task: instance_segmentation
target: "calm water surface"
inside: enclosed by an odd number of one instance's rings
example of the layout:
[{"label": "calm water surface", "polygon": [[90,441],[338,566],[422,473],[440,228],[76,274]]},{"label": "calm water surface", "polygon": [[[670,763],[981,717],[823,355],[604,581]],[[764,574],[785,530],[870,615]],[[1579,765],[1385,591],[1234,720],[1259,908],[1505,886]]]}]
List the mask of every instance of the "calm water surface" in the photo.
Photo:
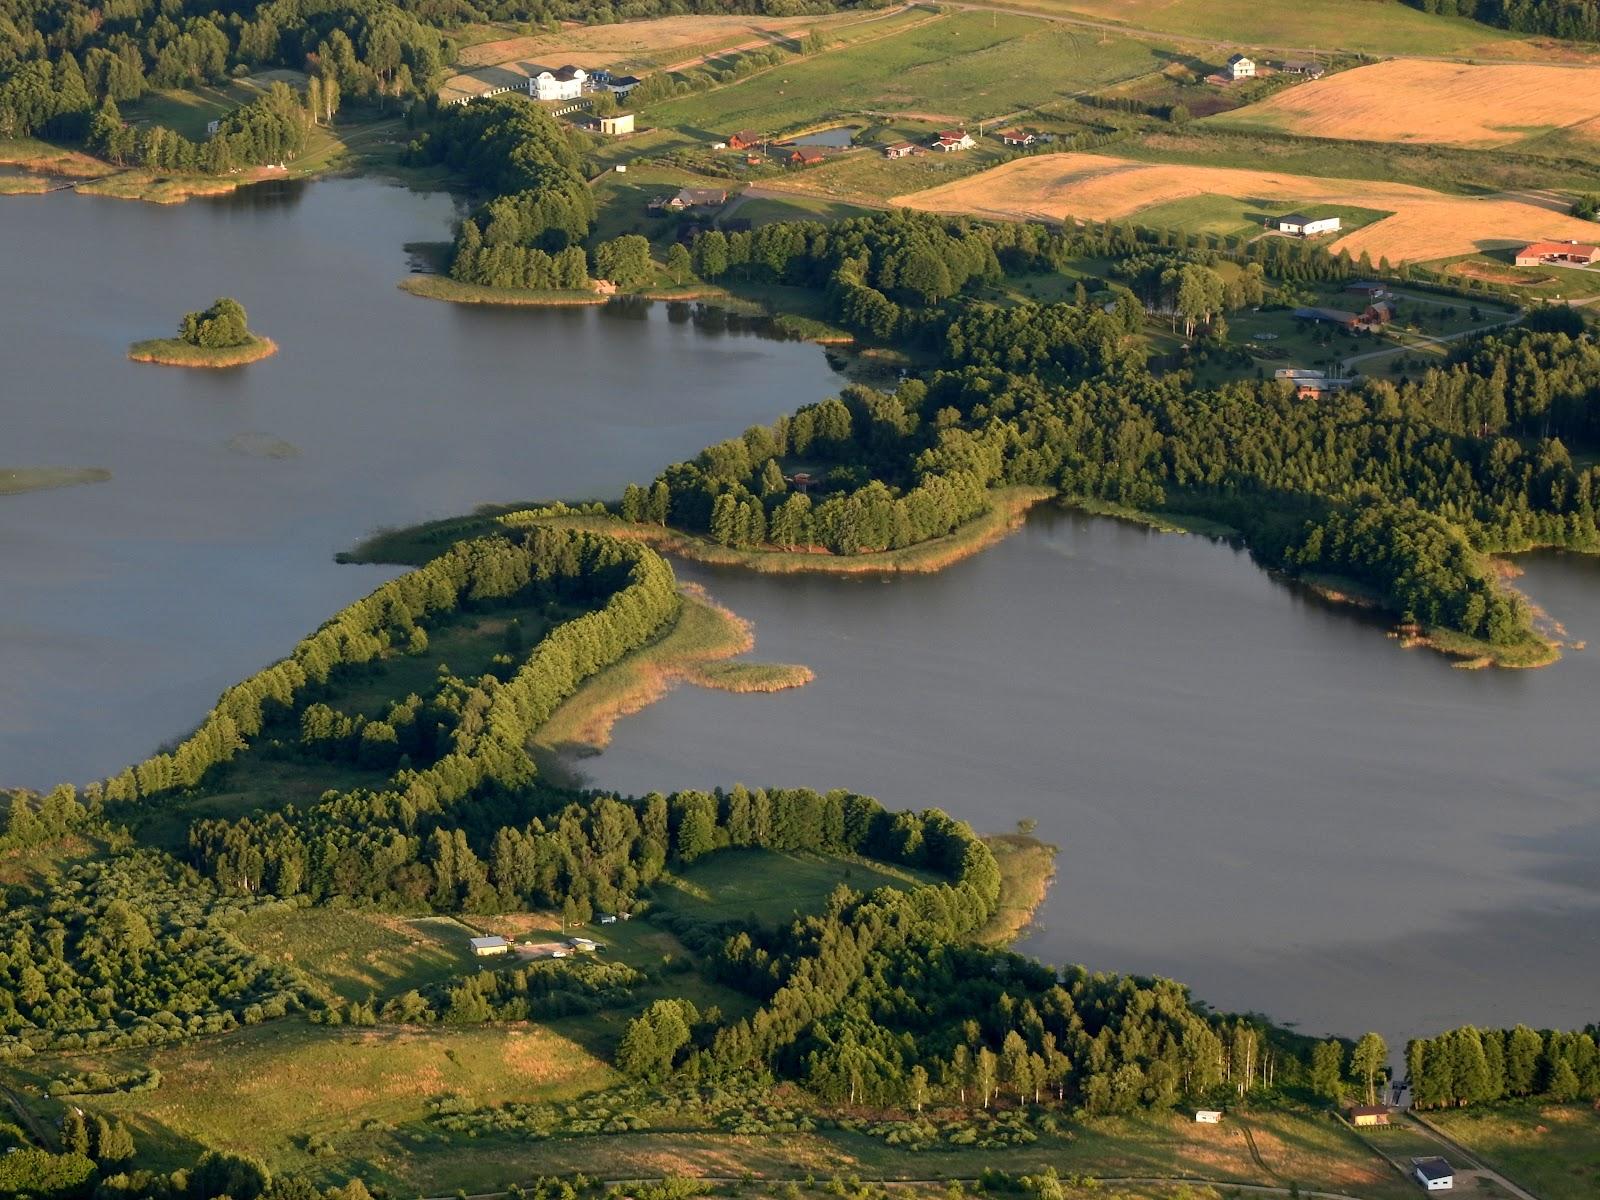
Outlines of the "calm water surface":
[{"label": "calm water surface", "polygon": [[[464,512],[481,502],[610,494],[706,444],[827,394],[837,384],[820,351],[809,345],[701,330],[659,308],[628,313],[464,308],[409,297],[394,286],[407,272],[406,242],[448,238],[451,200],[352,179],[169,207],[64,194],[0,199],[0,466],[107,466],[112,482],[0,499],[0,783],[38,786],[110,773],[192,726],[224,686],[280,655],[336,608],[371,589],[391,571],[335,565],[331,556],[379,526]],[[129,341],[168,333],[184,311],[233,294],[282,352],[240,371],[186,371],[127,362]]]},{"label": "calm water surface", "polygon": [[[1160,535],[1110,521],[1054,513],[1035,516],[1018,535],[939,576],[882,582],[746,575],[681,567],[757,626],[758,656],[813,665],[818,679],[806,689],[753,699],[685,688],[618,726],[612,747],[584,767],[597,784],[629,790],[742,782],[846,787],[876,795],[891,807],[938,806],[995,831],[1028,817],[1062,850],[1057,880],[1026,949],[1052,960],[1181,978],[1215,1006],[1259,1009],[1315,1032],[1382,1029],[1394,1038],[1468,1021],[1580,1025],[1595,1019],[1600,988],[1600,766],[1593,735],[1600,657],[1587,650],[1541,672],[1463,672],[1428,652],[1402,650],[1378,628],[1272,582],[1244,554],[1200,538]],[[1591,560],[1534,559],[1525,582],[1577,636],[1600,640],[1600,571]]]},{"label": "calm water surface", "polygon": [[[1592,731],[1600,648],[1541,672],[1460,672],[1429,653],[1402,651],[1378,629],[1275,584],[1229,547],[1069,515],[1043,514],[1013,538],[938,577],[888,582],[747,576],[683,568],[757,625],[760,654],[817,668],[812,687],[766,698],[683,690],[619,726],[613,748],[587,765],[596,783],[629,791],[737,782],[851,787],[898,806],[939,806],[992,830],[1029,818],[1062,849],[1059,878],[1027,948],[1052,959],[1182,978],[1216,1006],[1257,1008],[1315,1031],[1381,1028],[1395,1038],[1468,1020],[1574,1025],[1595,1019],[1600,985],[1600,760]],[[110,772],[190,726],[225,685],[284,652],[299,636],[390,572],[334,565],[331,555],[376,527],[464,511],[483,501],[609,494],[712,441],[829,393],[837,383],[817,349],[699,327],[665,310],[464,310],[400,294],[405,242],[445,237],[451,202],[358,180],[170,208],[65,195],[0,200],[0,465],[109,466],[112,483],[0,500],[0,782],[41,786]],[[236,295],[284,351],[241,372],[183,372],[127,363],[125,348],[220,294]],[[1531,559],[1525,584],[1578,637],[1600,644],[1600,566],[1587,560]]]}]

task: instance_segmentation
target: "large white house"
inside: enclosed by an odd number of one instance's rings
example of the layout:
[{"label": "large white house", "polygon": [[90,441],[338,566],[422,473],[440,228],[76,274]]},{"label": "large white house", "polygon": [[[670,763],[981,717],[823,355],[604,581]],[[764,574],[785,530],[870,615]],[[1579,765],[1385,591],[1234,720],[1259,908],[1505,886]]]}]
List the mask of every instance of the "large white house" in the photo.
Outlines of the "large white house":
[{"label": "large white house", "polygon": [[1235,80],[1255,77],[1257,68],[1253,60],[1241,54],[1236,54],[1228,60],[1227,69],[1230,77]]},{"label": "large white house", "polygon": [[529,94],[536,100],[573,100],[582,96],[588,75],[582,68],[568,65],[554,71],[545,69],[530,77],[528,86]]}]

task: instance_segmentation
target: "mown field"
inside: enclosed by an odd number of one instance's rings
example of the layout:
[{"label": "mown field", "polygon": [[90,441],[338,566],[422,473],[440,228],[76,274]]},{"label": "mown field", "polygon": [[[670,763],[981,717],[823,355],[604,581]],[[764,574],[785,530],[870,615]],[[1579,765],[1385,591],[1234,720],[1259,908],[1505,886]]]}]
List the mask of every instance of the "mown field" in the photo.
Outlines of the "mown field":
[{"label": "mown field", "polygon": [[1279,92],[1265,101],[1210,118],[1212,124],[1266,128],[1306,136],[1373,141],[1434,143],[1483,148],[1507,146],[1565,128],[1600,147],[1600,69],[1543,65],[1473,65],[1417,60],[1392,60],[1337,74]]},{"label": "mown field", "polygon": [[[1143,219],[1144,212],[1164,205],[1167,224],[1183,209],[1176,203],[1222,195],[1250,203],[1281,202],[1297,207],[1314,204],[1347,205],[1394,214],[1340,236],[1330,248],[1392,261],[1417,263],[1540,239],[1593,237],[1595,226],[1531,199],[1517,196],[1460,197],[1409,185],[1288,174],[1274,171],[1143,162],[1105,155],[1067,154],[1026,157],[940,187],[897,197],[895,202],[923,210],[1005,218]],[[1200,212],[1209,221],[1214,201],[1207,198]]]},{"label": "mown field", "polygon": [[891,37],[868,41],[794,62],[737,83],[653,106],[643,114],[650,123],[693,131],[711,140],[743,127],[774,134],[795,130],[823,120],[862,113],[907,115],[956,124],[996,118],[1052,100],[1160,69],[1169,59],[1165,52],[1133,39],[1102,36],[1027,17],[967,11],[941,17]]},{"label": "mown field", "polygon": [[1543,1200],[1591,1200],[1600,1193],[1600,1112],[1588,1106],[1527,1103],[1428,1113],[1429,1120],[1515,1183],[1527,1188]]},{"label": "mown field", "polygon": [[303,72],[286,69],[274,69],[256,73],[223,85],[203,85],[190,89],[152,91],[137,101],[121,106],[124,119],[135,126],[147,123],[163,125],[196,142],[206,139],[208,122],[224,116],[239,106],[249,103],[263,95],[273,82],[284,82],[298,90],[305,89],[307,78]]}]

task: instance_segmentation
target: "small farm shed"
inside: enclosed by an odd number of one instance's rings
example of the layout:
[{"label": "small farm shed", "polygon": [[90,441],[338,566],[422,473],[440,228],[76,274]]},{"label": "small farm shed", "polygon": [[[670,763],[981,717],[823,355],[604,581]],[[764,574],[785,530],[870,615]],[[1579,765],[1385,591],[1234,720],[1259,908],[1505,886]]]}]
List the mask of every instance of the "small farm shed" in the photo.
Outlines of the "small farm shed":
[{"label": "small farm shed", "polygon": [[1195,1122],[1203,1124],[1220,1124],[1222,1119],[1222,1112],[1218,1110],[1206,1109],[1200,1109],[1195,1112]]},{"label": "small farm shed", "polygon": [[475,956],[482,957],[494,956],[506,953],[509,948],[509,944],[504,937],[497,936],[470,937],[469,944],[472,952]]},{"label": "small farm shed", "polygon": [[1348,1110],[1349,1119],[1351,1124],[1358,1127],[1366,1127],[1387,1126],[1390,1122],[1390,1111],[1386,1106],[1380,1105],[1354,1106]]},{"label": "small farm shed", "polygon": [[1429,1192],[1443,1191],[1453,1189],[1454,1173],[1450,1165],[1443,1157],[1429,1157],[1412,1159],[1413,1176],[1422,1187]]}]

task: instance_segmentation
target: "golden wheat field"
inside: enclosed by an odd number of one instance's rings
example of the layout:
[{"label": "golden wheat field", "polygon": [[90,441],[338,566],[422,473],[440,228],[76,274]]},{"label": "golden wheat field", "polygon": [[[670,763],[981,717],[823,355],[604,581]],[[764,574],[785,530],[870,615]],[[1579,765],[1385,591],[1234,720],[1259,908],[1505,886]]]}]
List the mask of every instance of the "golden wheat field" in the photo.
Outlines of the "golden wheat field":
[{"label": "golden wheat field", "polygon": [[1286,132],[1328,138],[1442,144],[1487,148],[1507,145],[1552,129],[1585,126],[1600,131],[1600,69],[1543,65],[1481,65],[1396,59],[1352,70],[1283,91],[1265,101],[1212,119],[1215,124],[1264,125]]},{"label": "golden wheat field", "polygon": [[1393,214],[1345,235],[1332,246],[1397,262],[1419,262],[1544,239],[1594,240],[1595,224],[1568,216],[1554,201],[1548,207],[1536,196],[1499,195],[1479,198],[1450,195],[1411,185],[1339,178],[1320,178],[1273,171],[1144,163],[1107,156],[1074,153],[1029,156],[936,188],[894,198],[892,203],[916,209],[1014,219],[1134,219],[1141,210],[1195,197],[1224,196],[1247,202],[1347,205]]}]

